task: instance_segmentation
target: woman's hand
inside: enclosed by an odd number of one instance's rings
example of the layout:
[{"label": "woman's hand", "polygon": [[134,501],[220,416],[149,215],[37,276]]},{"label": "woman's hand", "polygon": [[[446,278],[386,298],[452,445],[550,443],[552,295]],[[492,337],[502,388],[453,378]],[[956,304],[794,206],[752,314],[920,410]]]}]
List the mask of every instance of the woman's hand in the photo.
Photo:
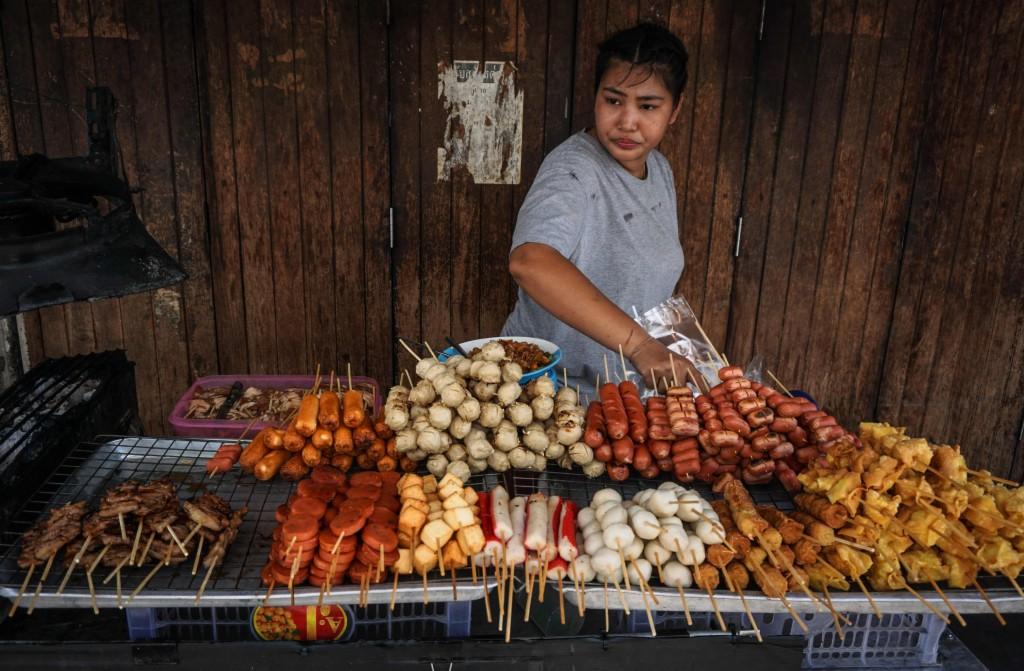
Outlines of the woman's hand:
[{"label": "woman's hand", "polygon": [[653,374],[659,382],[664,378],[670,384],[674,384],[673,380],[677,381],[679,385],[686,385],[688,373],[696,383],[701,393],[708,393],[707,383],[700,372],[689,359],[673,352],[655,338],[648,336],[629,352],[628,357],[633,365],[646,380]]}]

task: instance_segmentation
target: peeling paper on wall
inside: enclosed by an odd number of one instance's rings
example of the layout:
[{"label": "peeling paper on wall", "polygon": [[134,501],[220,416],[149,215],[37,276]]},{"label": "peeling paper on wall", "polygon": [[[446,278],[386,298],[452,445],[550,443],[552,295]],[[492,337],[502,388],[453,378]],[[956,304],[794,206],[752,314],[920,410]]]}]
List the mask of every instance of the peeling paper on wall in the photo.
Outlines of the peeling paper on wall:
[{"label": "peeling paper on wall", "polygon": [[516,184],[520,183],[522,146],[523,92],[516,89],[516,68],[512,62],[486,61],[481,69],[479,61],[455,61],[453,66],[442,62],[438,64],[438,96],[446,115],[444,143],[437,151],[438,181],[450,181],[452,171],[461,168],[466,170],[477,184]]}]

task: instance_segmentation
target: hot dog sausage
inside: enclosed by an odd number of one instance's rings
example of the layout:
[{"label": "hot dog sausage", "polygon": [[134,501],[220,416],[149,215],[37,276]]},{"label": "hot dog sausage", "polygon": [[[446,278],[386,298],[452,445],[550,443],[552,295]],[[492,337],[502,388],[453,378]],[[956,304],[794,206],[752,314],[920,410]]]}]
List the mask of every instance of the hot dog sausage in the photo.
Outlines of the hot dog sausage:
[{"label": "hot dog sausage", "polygon": [[627,416],[621,395],[617,386],[613,383],[607,382],[601,386],[599,393],[607,431],[609,437],[616,441],[626,437],[629,428]]},{"label": "hot dog sausage", "polygon": [[587,445],[594,449],[600,447],[605,441],[605,432],[606,428],[602,411],[601,404],[596,401],[592,401],[588,407],[586,417],[586,427],[583,440]]},{"label": "hot dog sausage", "polygon": [[635,443],[642,443],[646,441],[648,428],[647,419],[636,385],[632,381],[624,380],[619,385],[619,390],[627,415],[629,426],[629,434]]}]

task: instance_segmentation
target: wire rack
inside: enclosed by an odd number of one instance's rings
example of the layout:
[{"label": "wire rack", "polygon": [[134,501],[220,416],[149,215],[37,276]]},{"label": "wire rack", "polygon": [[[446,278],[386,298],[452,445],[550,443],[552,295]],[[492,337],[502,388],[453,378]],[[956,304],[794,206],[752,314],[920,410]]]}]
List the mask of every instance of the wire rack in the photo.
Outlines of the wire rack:
[{"label": "wire rack", "polygon": [[[23,505],[0,535],[0,596],[14,599],[25,573],[16,564],[22,534],[34,525],[51,508],[83,499],[95,504],[106,489],[127,480],[149,481],[165,477],[176,483],[179,500],[210,492],[224,499],[234,509],[247,505],[249,510],[221,565],[215,570],[205,590],[201,605],[259,605],[266,595],[260,576],[270,551],[277,507],[286,502],[295,484],[281,480],[261,482],[235,468],[222,475],[207,477],[205,463],[225,441],[197,439],[130,437],[98,437],[95,442],[81,443],[65,458],[37,492]],[[192,603],[206,573],[203,566],[195,576],[191,575],[192,560],[160,569],[130,606],[170,606]],[[61,596],[55,593],[65,570],[56,562],[38,597],[37,607],[88,607],[92,604],[84,571],[75,571]],[[140,583],[153,565],[122,570],[122,582],[125,598]],[[424,591],[420,581],[404,581],[395,600],[422,600]],[[119,604],[113,580],[106,585],[95,584],[99,607]],[[336,603],[355,602],[359,591],[356,585],[334,587],[329,602]],[[460,580],[457,586],[459,599],[470,600],[483,597],[483,585]],[[447,600],[452,593],[450,582],[432,580],[427,589],[430,600]],[[311,586],[296,589],[295,604],[317,603],[319,590]],[[370,604],[390,601],[391,585],[372,586],[369,596]],[[292,600],[285,590],[277,590],[268,603],[278,606]],[[476,485],[488,487],[498,484],[493,473],[475,477]],[[93,575],[94,583],[100,583],[110,570],[98,568]],[[32,587],[23,600],[26,606],[32,597]]]}]

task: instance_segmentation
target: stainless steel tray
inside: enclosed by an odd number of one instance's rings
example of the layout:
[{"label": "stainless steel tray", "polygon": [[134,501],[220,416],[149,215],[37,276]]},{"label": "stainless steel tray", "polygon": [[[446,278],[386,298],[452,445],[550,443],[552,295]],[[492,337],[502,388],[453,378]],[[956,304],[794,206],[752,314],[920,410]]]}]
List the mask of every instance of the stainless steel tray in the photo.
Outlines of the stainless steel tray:
[{"label": "stainless steel tray", "polygon": [[[266,594],[259,574],[268,557],[276,507],[286,502],[295,484],[279,480],[261,482],[237,469],[208,479],[204,464],[226,440],[131,437],[100,437],[96,442],[79,444],[15,516],[0,536],[0,596],[14,600],[26,573],[16,566],[21,536],[52,507],[79,500],[95,502],[106,488],[129,479],[145,481],[167,476],[178,483],[178,497],[185,499],[206,491],[223,497],[234,509],[247,504],[249,512],[222,564],[215,570],[198,605],[203,607],[261,605]],[[196,576],[191,575],[192,560],[161,569],[129,604],[126,600],[154,565],[122,570],[122,606],[135,607],[193,606],[206,570],[201,567]],[[65,570],[56,561],[36,600],[36,608],[88,608],[92,603],[83,569],[76,569],[62,594],[56,594]],[[93,575],[98,608],[119,606],[114,580],[106,585],[98,584],[110,571],[99,567]],[[483,582],[471,583],[467,569],[457,584],[458,600],[472,600],[484,597]],[[400,580],[395,601],[412,602],[423,600],[421,580]],[[452,600],[451,582],[439,577],[428,582],[428,598],[432,601]],[[358,584],[335,587],[327,603],[357,603]],[[368,599],[372,604],[391,601],[392,583],[371,586]],[[316,604],[320,590],[307,586],[296,589],[295,604]],[[27,607],[32,602],[42,567],[38,566],[20,606]],[[282,606],[292,600],[287,590],[277,586],[268,603]],[[492,488],[497,482],[497,476],[490,474],[473,483]]]}]

